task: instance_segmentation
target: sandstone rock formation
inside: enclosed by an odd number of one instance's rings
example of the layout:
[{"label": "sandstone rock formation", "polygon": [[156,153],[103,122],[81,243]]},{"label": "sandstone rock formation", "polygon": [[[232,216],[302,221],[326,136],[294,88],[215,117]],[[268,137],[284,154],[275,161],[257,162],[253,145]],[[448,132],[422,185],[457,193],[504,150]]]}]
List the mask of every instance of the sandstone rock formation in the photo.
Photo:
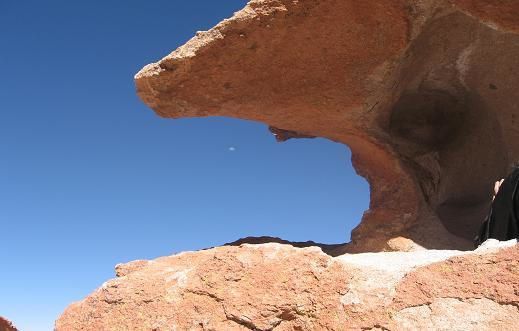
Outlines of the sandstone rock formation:
[{"label": "sandstone rock formation", "polygon": [[56,331],[143,330],[342,330],[515,330],[519,316],[519,245],[514,242],[506,243],[503,248],[482,248],[473,253],[457,251],[424,251],[347,254],[333,258],[322,253],[319,248],[297,248],[287,245],[275,244],[228,246],[197,252],[188,252],[149,261],[138,261],[116,266],[117,277],[107,282],[83,301],[71,305],[56,323]]},{"label": "sandstone rock formation", "polygon": [[[277,238],[248,238],[221,247],[117,265],[116,275],[83,301],[70,305],[56,323],[56,331],[93,330],[487,330],[515,330],[519,316],[519,246],[515,240],[493,248],[491,240],[474,252],[458,250],[422,250],[426,248],[466,249],[490,202],[493,181],[503,176],[511,162],[519,159],[519,91],[519,2],[512,0],[252,0],[245,8],[207,32],[202,32],[161,61],[145,67],[136,77],[138,95],[161,116],[169,118],[227,116],[265,122],[277,139],[324,137],[348,145],[352,151],[352,161],[359,174],[367,178],[371,186],[371,203],[359,227],[352,233],[352,243],[346,246],[328,245],[305,247],[316,243],[290,243]],[[399,251],[359,254],[353,252]]]},{"label": "sandstone rock formation", "polygon": [[366,0],[252,0],[245,8],[207,32],[199,32],[194,38],[159,62],[148,65],[135,76],[138,95],[161,116],[169,118],[219,116],[227,116],[268,123],[279,140],[301,137],[322,137],[348,145],[352,152],[352,162],[357,171],[369,181],[371,188],[370,208],[352,234],[352,243],[345,249],[349,252],[416,249],[421,247],[466,249],[487,209],[492,192],[492,183],[506,174],[508,165],[519,158],[519,89],[519,2],[512,0]]},{"label": "sandstone rock formation", "polygon": [[17,331],[17,330],[11,322],[5,319],[0,316],[0,331]]}]

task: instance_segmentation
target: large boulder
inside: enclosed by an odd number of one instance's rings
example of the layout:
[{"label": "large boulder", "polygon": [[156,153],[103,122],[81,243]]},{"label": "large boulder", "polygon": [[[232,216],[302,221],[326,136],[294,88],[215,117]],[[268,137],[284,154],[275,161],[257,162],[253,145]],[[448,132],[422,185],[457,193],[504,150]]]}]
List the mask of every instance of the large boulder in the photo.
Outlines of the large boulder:
[{"label": "large boulder", "polygon": [[149,261],[136,261],[116,266],[117,278],[108,281],[84,300],[70,305],[56,323],[56,331],[141,330],[169,331],[178,330],[429,330],[514,330],[519,318],[519,246],[513,241],[494,248],[482,248],[474,252],[432,250],[428,251],[347,254],[337,257],[330,257],[317,248],[299,248],[275,243],[258,245],[227,246],[196,252],[186,252]]},{"label": "large boulder", "polygon": [[352,243],[343,249],[348,252],[416,249],[422,248],[467,249],[488,207],[494,181],[504,176],[512,162],[519,159],[519,102],[519,3],[514,0],[366,0],[251,0],[245,8],[207,32],[200,32],[183,46],[161,60],[145,67],[135,77],[138,94],[159,115],[166,118],[226,116],[268,123],[279,140],[302,137],[322,137],[348,145],[352,152],[352,162],[358,173],[369,181],[371,188],[370,208],[352,234]]}]

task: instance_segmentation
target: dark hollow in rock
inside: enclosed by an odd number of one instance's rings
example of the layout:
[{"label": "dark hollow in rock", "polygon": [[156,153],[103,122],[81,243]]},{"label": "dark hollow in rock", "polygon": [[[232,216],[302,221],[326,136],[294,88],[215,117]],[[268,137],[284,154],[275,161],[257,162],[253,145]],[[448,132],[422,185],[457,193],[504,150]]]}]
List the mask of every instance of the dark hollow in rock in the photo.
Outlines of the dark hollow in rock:
[{"label": "dark hollow in rock", "polygon": [[467,111],[466,106],[463,101],[451,95],[447,92],[433,90],[414,93],[407,93],[401,96],[400,100],[395,104],[390,121],[390,126],[391,134],[398,149],[408,156],[421,154],[442,149],[445,145],[454,141],[459,133],[464,120],[464,116]]}]

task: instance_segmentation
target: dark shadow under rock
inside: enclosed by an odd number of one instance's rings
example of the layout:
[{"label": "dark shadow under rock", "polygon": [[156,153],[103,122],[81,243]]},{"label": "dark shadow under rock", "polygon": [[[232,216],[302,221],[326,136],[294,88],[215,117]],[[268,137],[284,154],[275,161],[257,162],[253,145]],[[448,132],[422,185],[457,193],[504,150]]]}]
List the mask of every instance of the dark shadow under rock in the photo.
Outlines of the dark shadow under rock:
[{"label": "dark shadow under rock", "polygon": [[298,248],[313,247],[319,247],[324,253],[333,257],[341,255],[345,253],[344,248],[346,247],[346,243],[336,244],[327,244],[317,243],[313,241],[299,242],[293,242],[282,239],[277,237],[262,236],[260,237],[250,237],[242,238],[230,243],[227,243],[223,246],[238,246],[244,244],[259,244],[274,243],[285,244],[293,246]]}]

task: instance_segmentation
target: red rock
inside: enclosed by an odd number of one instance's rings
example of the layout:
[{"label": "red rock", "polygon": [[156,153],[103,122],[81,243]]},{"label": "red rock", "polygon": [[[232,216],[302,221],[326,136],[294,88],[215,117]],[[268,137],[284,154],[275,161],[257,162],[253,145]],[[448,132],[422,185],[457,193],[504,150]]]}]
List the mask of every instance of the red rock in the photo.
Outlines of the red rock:
[{"label": "red rock", "polygon": [[483,22],[491,27],[499,29],[508,30],[514,32],[519,32],[519,2],[515,0],[452,0],[453,3],[467,13],[479,19]]},{"label": "red rock", "polygon": [[[56,324],[57,330],[87,330],[126,329],[167,330],[207,329],[226,330],[251,328],[266,330],[284,323],[292,326],[304,325],[322,329],[340,317],[335,316],[335,310],[346,279],[338,264],[330,264],[330,258],[318,249],[296,249],[274,244],[263,247],[246,246],[236,247],[222,247],[194,253],[184,253],[151,261],[144,267],[119,278],[109,281],[83,302],[71,305]],[[319,298],[309,288],[319,288]]]},{"label": "red rock", "polygon": [[91,330],[363,330],[443,329],[448,330],[512,330],[519,316],[519,259],[519,246],[466,253],[459,251],[424,251],[348,254],[333,258],[323,253],[318,247],[300,249],[288,245],[274,244],[251,245],[245,244],[241,246],[225,246],[197,252],[189,252],[145,262],[130,263],[129,269],[120,264],[117,268],[127,270],[123,276],[108,281],[84,300],[69,306],[56,323],[56,331]]},{"label": "red rock", "polygon": [[[467,248],[491,200],[493,182],[507,173],[507,166],[519,157],[518,103],[519,69],[519,33],[517,27],[516,2],[481,0],[360,1],[346,0],[253,0],[241,11],[209,31],[202,32],[161,61],[147,66],[135,76],[138,95],[161,116],[168,118],[226,116],[266,122],[279,140],[302,137],[324,137],[350,146],[354,167],[371,185],[371,204],[347,247],[321,245],[330,255],[323,254],[320,248],[296,248],[276,243],[219,247],[197,252],[189,252],[150,261],[136,261],[116,266],[118,278],[110,280],[85,299],[68,307],[56,323],[56,331],[93,330],[476,330],[514,330],[519,319],[519,246],[513,242],[469,252],[454,250],[426,250],[422,248]],[[247,238],[249,242],[284,241],[277,238]],[[343,252],[395,251],[390,252],[347,254]],[[294,243],[302,247],[312,243]]]},{"label": "red rock", "polygon": [[18,331],[11,322],[5,319],[0,316],[0,331]]},{"label": "red rock", "polygon": [[406,276],[397,290],[398,294],[395,300],[397,303],[405,301],[405,305],[420,306],[431,302],[436,298],[455,298],[460,300],[485,298],[497,302],[502,305],[512,305],[519,309],[519,245],[512,249],[504,250],[497,253],[482,256],[472,255],[454,258],[443,263],[432,264]]},{"label": "red rock", "polygon": [[268,123],[279,140],[298,137],[322,137],[348,145],[352,152],[352,162],[358,173],[369,181],[371,188],[370,208],[352,234],[352,243],[343,249],[351,252],[432,248],[468,249],[491,199],[493,182],[506,174],[508,165],[519,158],[518,130],[519,42],[517,1],[493,0],[356,1],[350,0],[254,0],[232,17],[206,32],[200,32],[184,45],[157,63],[148,65],[136,75],[137,93],[160,116],[168,118],[226,116]]}]

